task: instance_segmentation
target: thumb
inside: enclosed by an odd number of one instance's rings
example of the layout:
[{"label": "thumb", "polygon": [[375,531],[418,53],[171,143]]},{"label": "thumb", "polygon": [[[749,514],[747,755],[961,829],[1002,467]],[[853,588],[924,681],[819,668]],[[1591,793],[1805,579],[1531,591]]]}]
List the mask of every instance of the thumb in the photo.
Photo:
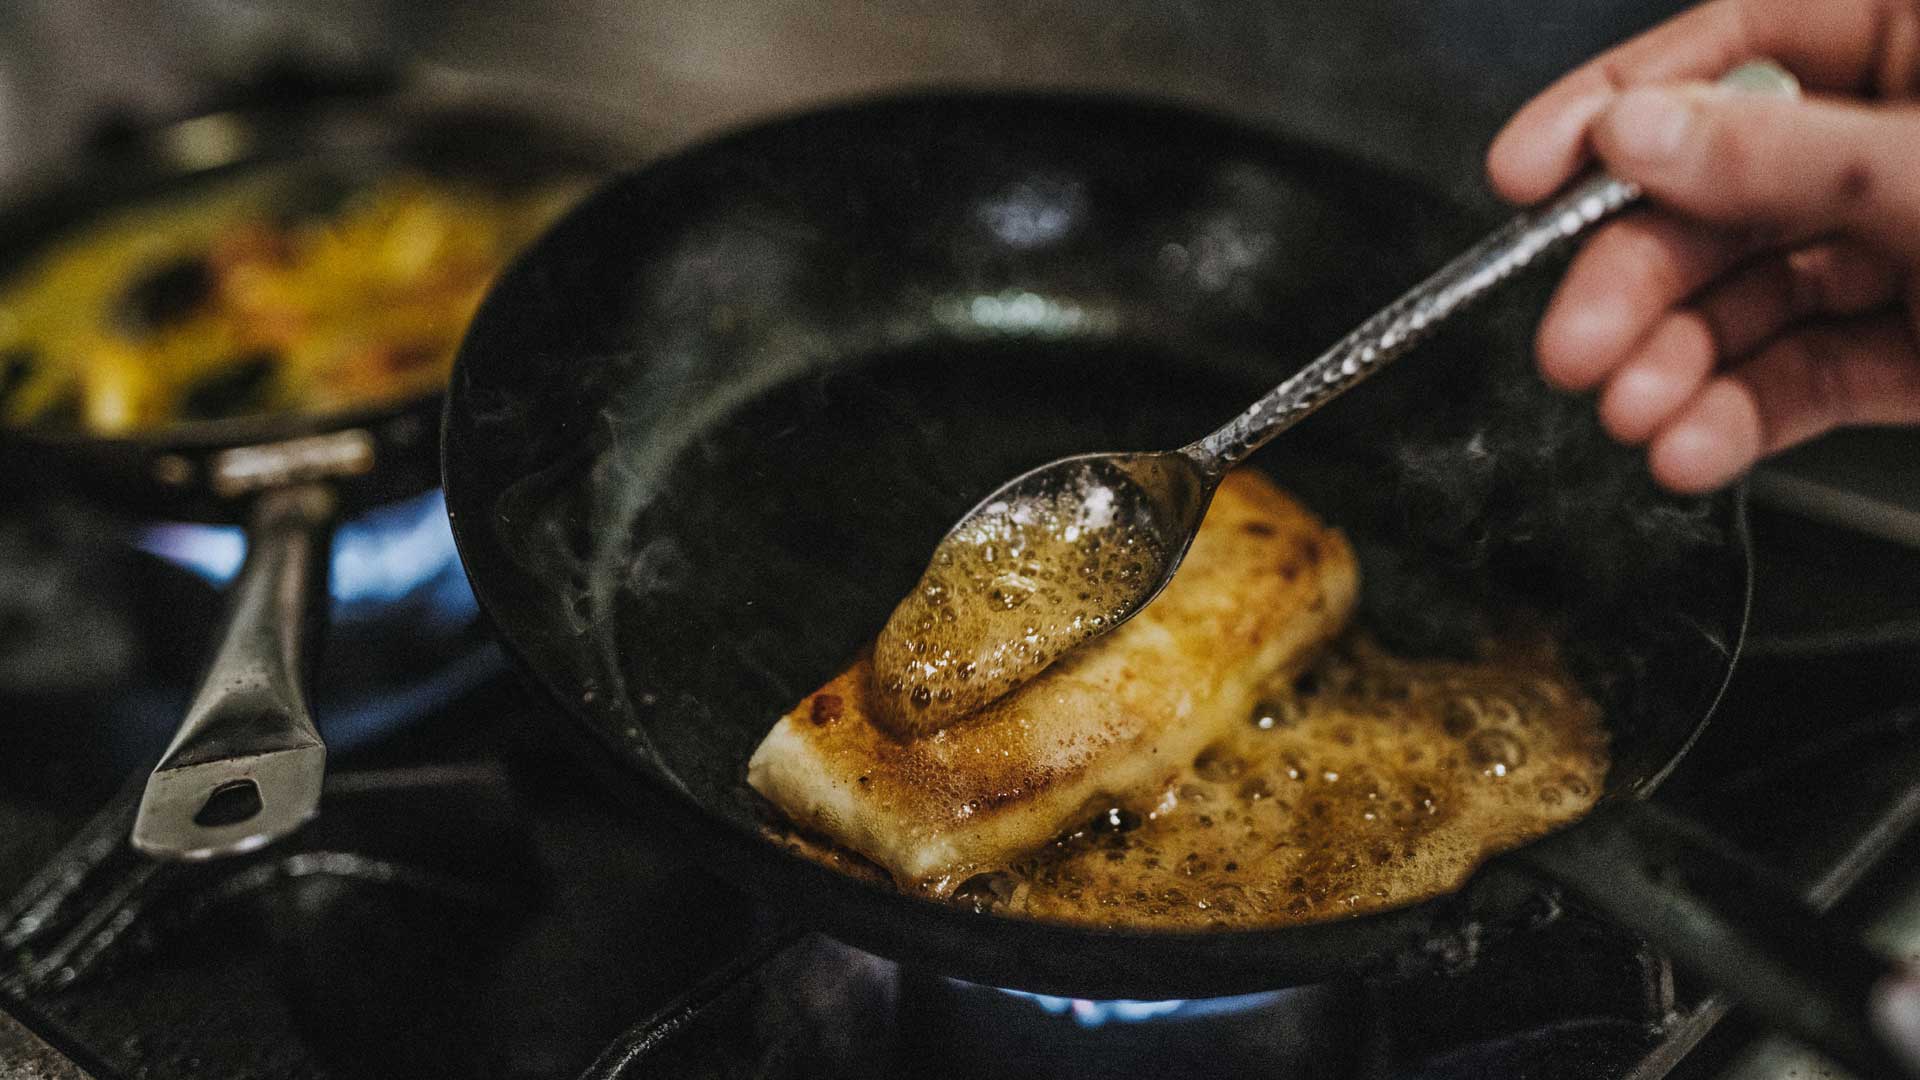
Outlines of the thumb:
[{"label": "thumb", "polygon": [[1639,88],[1623,94],[1592,128],[1593,148],[1617,176],[1639,182],[1654,200],[1684,214],[1720,224],[1771,226],[1797,236],[1843,231],[1905,258],[1920,257],[1920,110],[1819,101],[1772,99],[1701,86]]}]

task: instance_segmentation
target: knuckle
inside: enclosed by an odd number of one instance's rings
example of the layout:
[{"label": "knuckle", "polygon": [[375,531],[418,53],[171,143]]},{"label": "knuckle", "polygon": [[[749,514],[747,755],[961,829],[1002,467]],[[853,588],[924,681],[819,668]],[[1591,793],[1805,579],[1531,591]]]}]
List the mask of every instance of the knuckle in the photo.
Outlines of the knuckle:
[{"label": "knuckle", "polygon": [[1835,227],[1909,254],[1920,253],[1920,186],[1911,182],[1911,177],[1920,176],[1920,110],[1881,113],[1862,119],[1837,137],[1824,209]]},{"label": "knuckle", "polygon": [[1593,68],[1594,74],[1607,91],[1616,94],[1626,91],[1636,81],[1630,69],[1627,59],[1616,52],[1611,52],[1596,59]]},{"label": "knuckle", "polygon": [[1867,148],[1856,143],[1847,147],[1831,167],[1828,189],[1823,195],[1828,218],[1837,222],[1852,222],[1880,202],[1878,165]]}]

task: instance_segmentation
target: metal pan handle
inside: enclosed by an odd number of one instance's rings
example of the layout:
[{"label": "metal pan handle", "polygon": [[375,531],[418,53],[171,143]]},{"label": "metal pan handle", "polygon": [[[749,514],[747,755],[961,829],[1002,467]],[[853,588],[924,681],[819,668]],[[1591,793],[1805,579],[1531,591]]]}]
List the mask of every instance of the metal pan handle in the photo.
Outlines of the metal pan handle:
[{"label": "metal pan handle", "polygon": [[1559,884],[1588,906],[1640,934],[1687,971],[1719,988],[1768,1023],[1803,1040],[1862,1077],[1914,1077],[1869,1019],[1873,989],[1896,968],[1891,960],[1866,947],[1853,932],[1813,911],[1783,882],[1695,824],[1643,801],[1626,800],[1600,808],[1582,823],[1514,853],[1514,858]]},{"label": "metal pan handle", "polygon": [[249,524],[247,559],[233,590],[222,640],[182,725],[148,779],[133,826],[132,843],[139,851],[164,860],[204,860],[253,850],[293,831],[317,814],[326,750],[308,712],[304,691],[306,638],[325,591],[328,542],[336,511],[336,497],[326,485],[310,484],[270,490],[258,498]]}]

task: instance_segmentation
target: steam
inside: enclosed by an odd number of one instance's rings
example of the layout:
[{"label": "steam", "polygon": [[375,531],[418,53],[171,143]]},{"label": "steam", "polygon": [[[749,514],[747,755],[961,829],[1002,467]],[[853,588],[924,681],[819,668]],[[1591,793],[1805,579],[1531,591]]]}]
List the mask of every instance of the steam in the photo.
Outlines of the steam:
[{"label": "steam", "polygon": [[[1616,735],[1616,771],[1631,784],[1656,774],[1717,694],[1739,625],[1744,567],[1726,497],[1682,499],[1656,487],[1639,452],[1613,443],[1599,427],[1591,397],[1555,392],[1535,374],[1524,339],[1540,309],[1521,298],[1472,332],[1453,335],[1385,376],[1372,401],[1345,400],[1328,411],[1335,460],[1349,456],[1356,462],[1320,484],[1331,506],[1356,502],[1334,486],[1373,487],[1347,525],[1363,564],[1362,618],[1388,646],[1411,653],[1463,655],[1516,618],[1543,617],[1563,643],[1568,663],[1608,710]],[[1393,417],[1394,429],[1382,435],[1379,418]]]}]

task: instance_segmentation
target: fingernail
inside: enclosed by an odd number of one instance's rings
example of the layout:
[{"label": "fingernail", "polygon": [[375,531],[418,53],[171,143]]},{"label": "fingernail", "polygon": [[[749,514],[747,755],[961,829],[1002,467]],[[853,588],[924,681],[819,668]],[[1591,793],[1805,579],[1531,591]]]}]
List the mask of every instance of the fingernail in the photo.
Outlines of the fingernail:
[{"label": "fingernail", "polygon": [[1907,1057],[1909,1065],[1920,1065],[1920,983],[1912,979],[1890,978],[1880,983],[1873,996],[1874,1019],[1882,1034]]},{"label": "fingernail", "polygon": [[1695,104],[1684,95],[1667,89],[1641,88],[1623,94],[1608,113],[1606,124],[1614,149],[1630,157],[1650,161],[1669,159],[1680,152],[1688,140],[1695,116]]}]

